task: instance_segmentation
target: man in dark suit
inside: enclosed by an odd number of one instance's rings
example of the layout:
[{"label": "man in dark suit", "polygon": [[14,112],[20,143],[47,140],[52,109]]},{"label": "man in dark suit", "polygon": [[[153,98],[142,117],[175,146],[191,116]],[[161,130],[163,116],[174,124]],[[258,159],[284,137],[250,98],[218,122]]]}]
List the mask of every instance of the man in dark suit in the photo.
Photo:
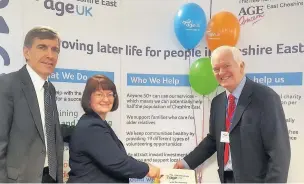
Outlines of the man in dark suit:
[{"label": "man in dark suit", "polygon": [[285,117],[280,98],[276,92],[269,87],[256,83],[245,77],[244,69],[245,65],[241,58],[241,54],[238,48],[227,46],[222,46],[213,51],[211,59],[214,75],[219,83],[226,91],[217,96],[212,100],[210,116],[209,133],[195,149],[182,160],[177,162],[174,167],[178,169],[187,168],[194,169],[215,153],[217,151],[218,170],[221,183],[247,182],[256,183],[287,182],[291,154],[289,138]]},{"label": "man in dark suit", "polygon": [[27,64],[18,71],[0,76],[0,159],[0,183],[13,182],[42,183],[63,182],[63,141],[60,131],[57,107],[55,98],[56,92],[54,86],[47,79],[49,75],[53,72],[56,65],[60,49],[60,40],[57,33],[51,29],[44,27],[35,27],[27,33],[24,43],[23,53]]}]

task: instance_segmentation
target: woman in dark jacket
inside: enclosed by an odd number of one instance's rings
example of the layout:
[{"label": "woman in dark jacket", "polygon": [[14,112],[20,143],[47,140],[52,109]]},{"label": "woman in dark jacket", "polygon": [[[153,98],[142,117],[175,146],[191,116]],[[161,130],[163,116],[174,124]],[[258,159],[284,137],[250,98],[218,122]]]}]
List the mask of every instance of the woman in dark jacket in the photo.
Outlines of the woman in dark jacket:
[{"label": "woman in dark jacket", "polygon": [[130,178],[142,178],[146,176],[154,178],[159,176],[159,168],[155,167],[151,165],[137,160],[128,155],[123,145],[106,121],[107,112],[114,111],[118,108],[118,98],[115,85],[110,79],[102,75],[95,75],[88,80],[83,93],[81,104],[85,113],[79,120],[74,130],[69,143],[70,151],[70,157],[69,161],[70,169],[68,182],[81,183],[128,183]]}]

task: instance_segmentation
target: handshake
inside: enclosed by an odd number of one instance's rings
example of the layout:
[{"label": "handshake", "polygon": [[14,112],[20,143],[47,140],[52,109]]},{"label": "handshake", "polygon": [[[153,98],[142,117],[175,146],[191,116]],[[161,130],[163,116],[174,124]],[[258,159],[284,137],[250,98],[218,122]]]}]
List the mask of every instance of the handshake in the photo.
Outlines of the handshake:
[{"label": "handshake", "polygon": [[[149,177],[155,179],[159,179],[161,177],[160,174],[160,168],[152,165],[152,164],[147,163],[149,167],[149,171],[147,175]],[[182,162],[181,161],[177,161],[179,162],[176,162],[173,168],[176,169],[183,169],[185,168]]]},{"label": "handshake", "polygon": [[147,176],[151,178],[156,179],[160,178],[160,168],[152,165],[152,164],[147,163],[149,167],[149,171],[147,175]]}]

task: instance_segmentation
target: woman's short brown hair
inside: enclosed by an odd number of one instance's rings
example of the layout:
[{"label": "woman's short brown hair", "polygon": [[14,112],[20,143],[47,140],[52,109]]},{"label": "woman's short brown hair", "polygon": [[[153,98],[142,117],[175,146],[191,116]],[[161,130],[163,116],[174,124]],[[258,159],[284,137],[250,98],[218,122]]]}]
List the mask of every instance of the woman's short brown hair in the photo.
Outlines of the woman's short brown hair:
[{"label": "woman's short brown hair", "polygon": [[110,90],[112,91],[114,95],[114,99],[113,106],[111,110],[112,111],[114,111],[118,109],[119,101],[117,93],[115,84],[107,77],[103,75],[94,75],[88,79],[82,96],[81,103],[83,109],[86,113],[90,113],[94,112],[92,109],[90,104],[91,98],[92,93],[98,90]]}]

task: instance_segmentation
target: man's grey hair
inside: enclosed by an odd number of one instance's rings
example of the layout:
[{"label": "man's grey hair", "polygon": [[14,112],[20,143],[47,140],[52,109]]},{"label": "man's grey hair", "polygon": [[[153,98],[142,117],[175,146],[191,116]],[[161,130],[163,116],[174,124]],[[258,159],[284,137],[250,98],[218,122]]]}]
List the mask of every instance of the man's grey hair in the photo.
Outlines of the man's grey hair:
[{"label": "man's grey hair", "polygon": [[[33,42],[35,38],[44,39],[52,39],[50,40],[56,39],[60,42],[60,38],[58,33],[53,29],[47,26],[37,26],[33,28],[26,34],[24,42],[24,47],[28,47],[28,48],[32,47]],[[60,48],[60,43],[59,45]]]},{"label": "man's grey hair", "polygon": [[228,52],[230,52],[233,56],[235,62],[239,64],[243,62],[242,55],[241,51],[238,48],[230,46],[221,46],[217,48],[212,52],[211,57],[211,63],[213,63],[214,59],[215,58],[216,58],[223,53]]}]

